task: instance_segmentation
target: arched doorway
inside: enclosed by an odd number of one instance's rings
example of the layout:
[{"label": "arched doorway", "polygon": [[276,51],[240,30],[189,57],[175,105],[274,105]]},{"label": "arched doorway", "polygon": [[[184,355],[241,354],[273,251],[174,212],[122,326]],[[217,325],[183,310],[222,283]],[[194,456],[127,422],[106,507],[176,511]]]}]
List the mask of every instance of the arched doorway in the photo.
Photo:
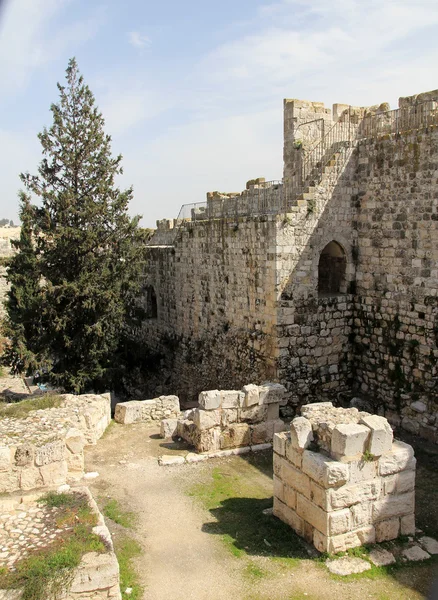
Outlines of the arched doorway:
[{"label": "arched doorway", "polygon": [[346,255],[344,250],[340,244],[335,241],[330,241],[322,251],[319,259],[318,270],[318,294],[323,295],[330,294],[334,295],[346,292],[346,283],[345,279],[346,269]]}]

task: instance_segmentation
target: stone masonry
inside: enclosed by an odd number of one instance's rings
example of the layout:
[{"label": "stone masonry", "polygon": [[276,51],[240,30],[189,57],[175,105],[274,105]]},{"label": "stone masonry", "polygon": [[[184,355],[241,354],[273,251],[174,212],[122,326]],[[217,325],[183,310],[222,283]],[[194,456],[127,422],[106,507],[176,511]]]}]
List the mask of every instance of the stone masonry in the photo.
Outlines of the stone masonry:
[{"label": "stone masonry", "polygon": [[123,424],[129,424],[141,422],[144,423],[159,423],[164,419],[176,419],[180,414],[180,404],[177,396],[162,396],[154,399],[138,401],[134,400],[116,404],[114,418],[116,422]]},{"label": "stone masonry", "polygon": [[359,411],[355,408],[335,408],[329,401],[302,406],[301,415],[291,422],[290,431],[274,435],[274,514],[287,523],[300,535],[322,552],[337,553],[363,544],[388,541],[403,535],[413,535],[415,531],[414,498],[416,460],[411,446],[402,442],[393,440],[393,432],[387,420],[383,417]]},{"label": "stone masonry", "polygon": [[203,453],[242,447],[254,446],[271,442],[275,433],[284,430],[284,423],[279,417],[279,408],[284,396],[285,388],[278,384],[267,383],[261,386],[257,386],[252,384],[244,386],[241,391],[231,390],[213,390],[201,392],[199,396],[199,407],[187,412],[184,418],[174,422],[164,421],[162,431],[179,436],[195,447],[197,452]]}]

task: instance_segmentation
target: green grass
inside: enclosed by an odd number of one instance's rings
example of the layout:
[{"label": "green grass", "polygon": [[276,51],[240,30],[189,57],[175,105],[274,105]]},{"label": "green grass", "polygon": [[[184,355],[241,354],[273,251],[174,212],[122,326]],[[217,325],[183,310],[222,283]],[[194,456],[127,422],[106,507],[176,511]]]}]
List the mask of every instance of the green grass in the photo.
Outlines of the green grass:
[{"label": "green grass", "polygon": [[286,559],[288,566],[292,566],[299,559],[308,557],[300,539],[289,526],[273,516],[263,514],[263,510],[272,506],[273,499],[266,486],[260,484],[260,472],[264,467],[263,463],[258,465],[257,461],[272,460],[267,454],[266,457],[252,457],[245,460],[226,462],[207,473],[206,480],[199,482],[190,488],[188,493],[210,511],[215,518],[214,522],[205,523],[203,529],[212,534],[219,535],[230,552],[237,558],[254,555]]},{"label": "green grass", "polygon": [[[139,576],[132,563],[133,559],[142,554],[142,547],[133,539],[126,536],[116,540],[114,546],[116,555],[119,563],[120,573],[120,588],[123,600],[141,600],[143,593],[143,589],[139,582]],[[132,594],[125,594],[126,588],[132,588]]]},{"label": "green grass", "polygon": [[244,574],[246,578],[250,579],[251,581],[260,580],[270,575],[270,573],[264,569],[263,569],[254,563],[250,561],[246,566],[244,570]]},{"label": "green grass", "polygon": [[132,528],[135,524],[136,519],[134,513],[130,512],[123,511],[120,506],[116,499],[109,499],[104,505],[102,510],[103,514],[114,522],[126,528]]},{"label": "green grass", "polygon": [[92,532],[92,528],[97,522],[97,517],[90,509],[87,497],[77,494],[59,494],[49,493],[40,501],[50,507],[56,507],[60,509],[56,517],[57,526],[66,525],[72,526],[71,530],[63,532],[62,538],[56,540],[46,548],[37,551],[15,564],[17,570],[12,572],[4,569],[0,572],[0,589],[12,589],[19,588],[23,589],[22,600],[57,600],[60,596],[70,585],[73,577],[75,568],[79,565],[83,555],[88,552],[105,552],[106,548],[100,538]]},{"label": "green grass", "polygon": [[18,419],[27,417],[31,411],[59,407],[63,400],[61,396],[53,394],[47,394],[39,397],[12,403],[0,402],[0,419],[5,418],[14,418]]}]

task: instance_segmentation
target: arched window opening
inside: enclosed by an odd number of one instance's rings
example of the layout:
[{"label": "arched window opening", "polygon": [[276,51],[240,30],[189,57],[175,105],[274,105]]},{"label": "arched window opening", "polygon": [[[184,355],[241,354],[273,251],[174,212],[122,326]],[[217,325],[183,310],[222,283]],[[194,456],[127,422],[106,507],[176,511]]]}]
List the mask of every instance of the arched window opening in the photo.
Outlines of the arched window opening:
[{"label": "arched window opening", "polygon": [[149,285],[145,287],[145,292],[146,314],[146,318],[157,318],[158,314],[157,307],[157,300],[156,293],[153,286]]},{"label": "arched window opening", "polygon": [[325,247],[321,253],[318,268],[318,291],[319,295],[330,294],[338,294],[346,292],[345,278],[346,268],[346,256],[342,247],[336,241],[330,241]]}]

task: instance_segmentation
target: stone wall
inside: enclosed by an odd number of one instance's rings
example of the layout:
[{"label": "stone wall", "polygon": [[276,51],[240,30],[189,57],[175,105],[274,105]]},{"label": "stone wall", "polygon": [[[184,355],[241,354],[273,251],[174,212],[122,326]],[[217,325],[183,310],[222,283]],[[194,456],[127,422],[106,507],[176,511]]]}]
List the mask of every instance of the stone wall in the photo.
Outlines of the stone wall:
[{"label": "stone wall", "polygon": [[154,399],[139,401],[130,401],[116,404],[114,418],[116,422],[123,424],[129,424],[141,422],[150,424],[159,423],[164,419],[168,419],[177,418],[180,414],[180,406],[178,396],[162,396]]},{"label": "stone wall", "polygon": [[81,479],[84,473],[84,446],[96,443],[108,425],[111,419],[109,395],[101,396],[90,395],[74,396],[69,394],[63,396],[63,402],[59,408],[32,411],[27,418],[21,419],[6,417],[0,420],[0,490],[1,494],[56,486]]},{"label": "stone wall", "polygon": [[253,446],[272,442],[274,433],[284,430],[284,423],[279,417],[279,408],[284,396],[285,389],[282,385],[266,383],[262,386],[250,385],[243,386],[242,391],[230,390],[213,390],[201,392],[199,396],[199,407],[188,412],[183,419],[177,420],[175,434],[184,439],[199,452],[214,452],[233,448]]},{"label": "stone wall", "polygon": [[[15,250],[11,244],[11,240],[18,239],[20,234],[20,227],[0,227],[0,259],[5,259],[11,257]],[[9,286],[6,280],[6,268],[0,264],[0,320],[5,314],[3,303],[6,297],[7,291],[9,290]]]},{"label": "stone wall", "polygon": [[302,408],[302,416],[293,419],[289,433],[279,433],[274,436],[274,514],[287,523],[300,535],[322,552],[340,552],[363,544],[388,541],[403,535],[413,535],[415,531],[414,496],[416,460],[409,445],[394,440],[391,427],[385,418],[352,409],[334,408],[331,403],[316,403]]}]

